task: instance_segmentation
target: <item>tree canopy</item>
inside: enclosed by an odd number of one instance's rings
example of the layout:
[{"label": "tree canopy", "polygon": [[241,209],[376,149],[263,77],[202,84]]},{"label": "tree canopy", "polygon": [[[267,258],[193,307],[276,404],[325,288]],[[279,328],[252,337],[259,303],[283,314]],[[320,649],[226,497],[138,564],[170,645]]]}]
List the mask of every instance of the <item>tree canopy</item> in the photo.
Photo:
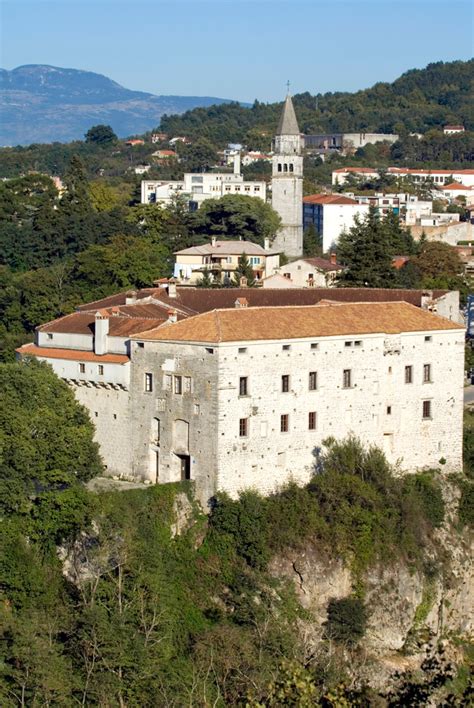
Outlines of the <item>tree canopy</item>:
[{"label": "tree canopy", "polygon": [[280,217],[269,204],[260,199],[244,195],[227,195],[217,199],[209,199],[204,201],[199,211],[195,213],[195,219],[192,229],[196,235],[213,235],[225,239],[234,239],[250,240],[263,246],[265,238],[273,239],[281,223]]},{"label": "tree canopy", "polygon": [[110,125],[99,124],[90,128],[85,135],[85,143],[93,143],[99,145],[108,145],[118,142],[118,137],[114,132]]}]

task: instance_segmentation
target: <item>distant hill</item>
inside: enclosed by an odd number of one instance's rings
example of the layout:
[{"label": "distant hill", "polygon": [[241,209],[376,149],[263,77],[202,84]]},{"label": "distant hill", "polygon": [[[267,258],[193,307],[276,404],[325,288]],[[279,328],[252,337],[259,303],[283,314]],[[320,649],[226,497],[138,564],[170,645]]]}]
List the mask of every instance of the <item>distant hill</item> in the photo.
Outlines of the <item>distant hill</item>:
[{"label": "distant hill", "polygon": [[[345,92],[327,93],[314,96],[307,92],[293,96],[300,129],[306,134],[325,132],[350,132],[357,131],[399,133],[410,132],[421,133],[451,123],[461,123],[469,130],[474,131],[474,60],[469,61],[439,62],[429,64],[425,69],[414,69],[405,73],[392,83],[377,83],[373,87],[352,93]],[[250,110],[234,104],[208,108],[197,108],[178,116],[168,116],[161,120],[161,129],[173,135],[184,134],[190,137],[204,136],[217,144],[233,141],[243,142],[264,149],[268,146],[281,110],[281,103],[266,104],[256,101]]]},{"label": "distant hill", "polygon": [[23,145],[38,142],[42,143],[56,141],[65,142],[84,138],[84,134],[92,125],[101,123],[110,124],[120,138],[145,132],[157,126],[163,114],[179,114],[199,106],[207,106],[231,102],[226,99],[211,97],[183,96],[156,96],[152,94],[127,89],[103,75],[91,72],[43,65],[24,65],[9,71],[0,68],[0,145]]}]

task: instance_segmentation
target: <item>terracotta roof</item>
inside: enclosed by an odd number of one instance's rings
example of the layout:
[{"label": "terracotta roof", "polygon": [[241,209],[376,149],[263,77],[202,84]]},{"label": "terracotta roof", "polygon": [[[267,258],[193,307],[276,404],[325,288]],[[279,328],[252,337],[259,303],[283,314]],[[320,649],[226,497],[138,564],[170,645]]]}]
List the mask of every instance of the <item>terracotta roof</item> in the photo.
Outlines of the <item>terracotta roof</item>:
[{"label": "terracotta roof", "polygon": [[465,130],[464,126],[462,125],[446,125],[445,127],[444,125],[444,130],[449,129]]},{"label": "terracotta roof", "polygon": [[[474,174],[474,169],[453,169],[449,170],[443,169],[423,169],[411,168],[389,167],[387,170],[388,173],[395,174],[445,174],[450,175],[454,174],[458,175],[467,174]],[[378,172],[378,168],[357,167],[342,167],[332,171],[335,173],[368,173],[375,174]]]},{"label": "terracotta roof", "polygon": [[316,204],[329,205],[333,204],[338,205],[358,205],[358,202],[355,200],[345,196],[337,194],[317,194],[313,195],[309,195],[303,198],[303,203],[312,204]]},{"label": "terracotta roof", "polygon": [[73,360],[85,362],[111,363],[118,364],[124,364],[129,362],[129,357],[125,355],[113,354],[96,355],[95,352],[70,349],[50,348],[40,347],[32,343],[17,348],[16,351],[20,356],[33,356],[41,358],[48,358],[68,360]]},{"label": "terracotta roof", "polygon": [[323,258],[317,257],[312,258],[304,258],[303,260],[316,268],[320,270],[327,271],[337,271],[342,270],[343,266],[337,263],[334,263],[329,260]]},{"label": "terracotta roof", "polygon": [[388,334],[397,334],[403,332],[418,332],[442,330],[459,330],[463,329],[460,325],[404,302],[383,302],[377,303],[327,304],[305,307],[247,308],[216,310],[164,327],[140,333],[133,338],[157,341],[175,341],[213,343],[239,341],[274,340],[349,335],[357,335],[381,333]]},{"label": "terracotta roof", "polygon": [[[101,314],[109,315],[109,336],[126,337],[136,332],[143,331],[144,328],[148,328],[162,324],[167,318],[167,310],[162,311],[162,317],[141,317],[121,316],[113,312],[112,308],[105,309],[101,308]],[[40,326],[37,329],[41,331],[52,333],[63,333],[93,335],[95,328],[95,311],[93,312],[78,312],[70,314]],[[126,306],[120,309],[126,310],[130,306]]]},{"label": "terracotta roof", "polygon": [[[222,308],[233,308],[237,297],[245,297],[251,306],[285,306],[312,305],[317,303],[328,296],[328,288],[223,288],[219,289],[209,288],[186,287],[177,287],[177,297],[169,297],[165,288],[148,288],[137,291],[137,301],[149,297],[156,297],[163,309],[164,317],[171,306],[181,312],[192,315]],[[340,288],[331,290],[331,299],[341,302],[371,302],[404,301],[420,307],[424,290],[369,288]],[[123,309],[127,292],[123,292],[94,302],[88,303],[78,308],[78,312],[88,312],[94,314],[99,309],[114,306]],[[438,289],[432,291],[435,300],[450,291]],[[132,308],[137,305],[126,306]]]},{"label": "terracotta roof", "polygon": [[442,186],[442,190],[461,190],[463,191],[472,189],[472,187],[464,185],[460,183],[456,182],[455,182],[450,183],[450,184]]},{"label": "terracotta roof", "polygon": [[244,253],[247,255],[263,255],[265,256],[278,254],[281,251],[266,251],[263,247],[258,244],[248,241],[223,240],[221,241],[216,241],[215,245],[208,243],[188,248],[175,252],[175,255],[240,255]]}]

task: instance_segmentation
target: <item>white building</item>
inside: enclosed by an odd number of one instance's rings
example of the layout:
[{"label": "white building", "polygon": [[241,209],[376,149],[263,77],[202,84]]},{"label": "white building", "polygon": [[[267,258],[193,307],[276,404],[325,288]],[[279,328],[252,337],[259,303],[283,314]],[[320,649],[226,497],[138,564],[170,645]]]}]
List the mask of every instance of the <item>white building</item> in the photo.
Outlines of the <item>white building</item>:
[{"label": "white building", "polygon": [[274,140],[272,164],[272,206],[280,216],[282,223],[274,241],[275,247],[289,256],[301,256],[303,252],[303,221],[301,208],[303,193],[303,168],[302,141],[291,97],[287,95]]},{"label": "white building", "polygon": [[[391,462],[399,462],[402,471],[437,466],[443,457],[446,471],[458,470],[461,463],[464,327],[423,309],[456,310],[455,293],[343,289],[331,291],[331,304],[322,302],[328,290],[292,288],[288,290],[175,288],[168,287],[114,295],[37,329],[36,343],[19,347],[18,357],[33,356],[50,363],[57,374],[68,382],[79,401],[87,407],[96,429],[96,437],[109,474],[161,483],[191,478],[203,504],[219,489],[233,495],[250,486],[267,493],[291,478],[306,483],[312,474],[315,450],[329,434],[339,439],[353,432],[366,443],[382,446]],[[408,298],[422,307],[401,301]],[[297,302],[318,303],[303,306]]]},{"label": "white building", "polygon": [[342,152],[352,152],[369,144],[384,142],[392,144],[398,140],[399,136],[394,134],[355,132],[350,133],[334,133],[303,135],[304,145],[305,149],[328,150],[338,150]]},{"label": "white building", "polygon": [[174,276],[180,285],[196,285],[202,277],[204,271],[207,271],[215,282],[231,283],[234,272],[238,266],[239,258],[245,254],[253,270],[255,279],[259,281],[276,272],[279,266],[280,252],[270,247],[269,239],[265,240],[264,247],[249,241],[218,240],[214,236],[209,243],[184,249],[175,253],[176,259],[174,269]]},{"label": "white building", "polygon": [[455,200],[460,197],[464,197],[469,205],[474,198],[474,187],[461,184],[457,182],[452,182],[447,184],[440,188],[443,196],[451,202]]},{"label": "white building", "polygon": [[293,287],[302,288],[315,288],[334,287],[338,275],[342,272],[343,268],[337,261],[335,254],[331,254],[330,259],[315,257],[309,257],[295,260],[280,267],[279,273],[289,280]]},{"label": "white building", "polygon": [[[408,177],[412,178],[414,182],[421,183],[430,180],[437,186],[441,186],[450,182],[455,181],[467,186],[474,186],[474,169],[455,170],[417,169],[393,167],[389,167],[386,171],[388,175],[401,178]],[[332,185],[341,185],[346,183],[349,175],[365,179],[379,178],[379,173],[377,168],[352,167],[338,168],[332,172]]]},{"label": "white building", "polygon": [[445,125],[443,129],[443,133],[447,135],[451,135],[455,134],[464,133],[465,129],[463,125]]},{"label": "white building", "polygon": [[362,218],[369,212],[369,206],[365,204],[360,204],[356,200],[340,194],[317,194],[303,197],[303,223],[305,229],[313,224],[322,239],[323,252],[327,253],[337,244],[339,237],[344,231],[348,231],[354,224],[356,217]]},{"label": "white building", "polygon": [[190,208],[197,208],[205,199],[218,198],[230,194],[241,194],[266,200],[266,181],[246,181],[240,173],[240,165],[238,160],[235,160],[233,173],[184,173],[184,179],[179,181],[145,180],[141,181],[141,204],[147,204],[151,203],[168,204],[176,194],[184,195],[190,204]]}]

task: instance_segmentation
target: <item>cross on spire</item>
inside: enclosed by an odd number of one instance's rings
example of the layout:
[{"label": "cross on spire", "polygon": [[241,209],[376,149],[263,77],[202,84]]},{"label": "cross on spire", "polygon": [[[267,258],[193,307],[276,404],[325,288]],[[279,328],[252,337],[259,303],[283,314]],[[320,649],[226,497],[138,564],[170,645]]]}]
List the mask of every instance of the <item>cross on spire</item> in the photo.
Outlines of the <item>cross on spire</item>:
[{"label": "cross on spire", "polygon": [[286,83],[287,89],[287,95],[291,94],[290,93],[290,82],[288,79]]}]

